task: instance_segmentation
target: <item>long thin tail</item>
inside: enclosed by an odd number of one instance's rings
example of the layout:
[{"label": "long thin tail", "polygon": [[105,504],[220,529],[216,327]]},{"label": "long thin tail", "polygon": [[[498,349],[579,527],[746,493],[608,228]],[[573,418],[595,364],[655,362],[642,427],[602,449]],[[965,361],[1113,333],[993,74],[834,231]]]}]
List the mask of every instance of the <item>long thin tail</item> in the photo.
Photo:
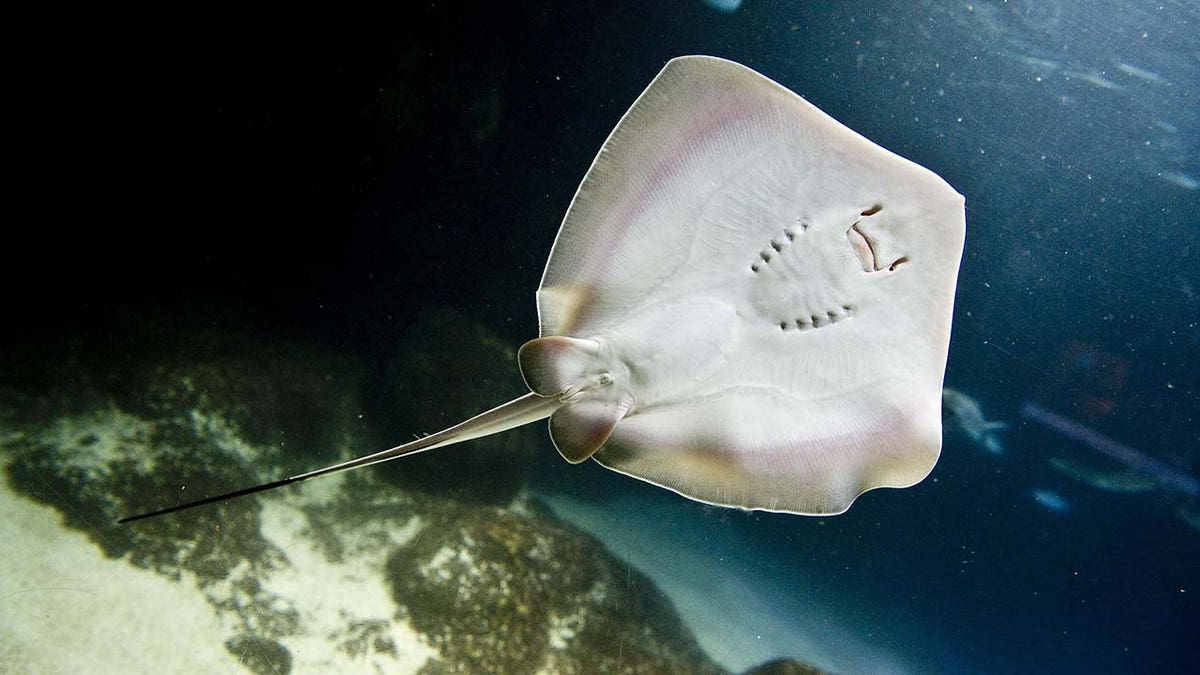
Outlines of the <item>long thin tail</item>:
[{"label": "long thin tail", "polygon": [[400,457],[497,433],[548,417],[563,404],[557,397],[545,397],[530,393],[485,412],[447,429],[386,450],[286,478],[153,511],[121,518],[117,522],[121,524],[132,522],[274,489],[321,476],[337,473],[384,462]]}]

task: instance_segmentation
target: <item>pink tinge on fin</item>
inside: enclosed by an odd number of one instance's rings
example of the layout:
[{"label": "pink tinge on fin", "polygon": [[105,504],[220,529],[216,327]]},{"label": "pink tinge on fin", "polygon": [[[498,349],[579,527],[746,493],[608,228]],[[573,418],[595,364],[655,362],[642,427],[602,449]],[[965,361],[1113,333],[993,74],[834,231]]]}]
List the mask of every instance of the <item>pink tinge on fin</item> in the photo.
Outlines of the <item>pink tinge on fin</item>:
[{"label": "pink tinge on fin", "polygon": [[555,446],[563,457],[570,463],[579,463],[589,458],[607,441],[617,424],[624,416],[629,408],[629,404],[621,400],[592,398],[569,403],[555,412],[550,419],[550,434]]},{"label": "pink tinge on fin", "polygon": [[595,363],[599,344],[593,341],[561,336],[548,336],[531,340],[523,345],[518,352],[519,367],[527,385],[534,392],[543,396],[555,396],[563,393],[573,386],[578,387],[586,381],[588,368]]}]

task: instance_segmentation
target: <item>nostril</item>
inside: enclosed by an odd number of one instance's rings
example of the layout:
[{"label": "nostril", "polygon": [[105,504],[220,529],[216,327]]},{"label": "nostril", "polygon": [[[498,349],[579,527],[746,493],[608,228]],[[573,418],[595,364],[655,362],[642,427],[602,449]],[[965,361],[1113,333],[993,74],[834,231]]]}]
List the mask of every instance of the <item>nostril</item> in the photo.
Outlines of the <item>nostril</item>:
[{"label": "nostril", "polygon": [[891,263],[888,267],[889,271],[896,271],[900,266],[909,262],[909,259],[906,257],[901,257]]}]

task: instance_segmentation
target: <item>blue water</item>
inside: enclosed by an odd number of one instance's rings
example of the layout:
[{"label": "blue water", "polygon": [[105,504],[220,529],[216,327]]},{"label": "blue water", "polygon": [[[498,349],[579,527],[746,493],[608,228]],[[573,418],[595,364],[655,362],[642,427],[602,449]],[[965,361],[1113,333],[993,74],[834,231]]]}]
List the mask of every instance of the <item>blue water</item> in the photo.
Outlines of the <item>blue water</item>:
[{"label": "blue water", "polygon": [[[21,238],[30,258],[1,270],[12,326],[0,346],[33,350],[152,315],[196,325],[318,340],[369,361],[388,353],[414,312],[422,307],[457,306],[514,345],[536,335],[533,294],[563,211],[602,140],[649,79],[674,55],[705,52],[741,62],[788,86],[873,141],[936,171],[967,198],[968,226],[946,382],[978,399],[992,418],[1012,423],[996,456],[949,429],[939,466],[919,487],[867,493],[843,516],[819,519],[701,509],[680,522],[693,542],[706,532],[739,543],[742,560],[713,559],[713,568],[753,574],[748,586],[768,590],[775,612],[828,611],[830,622],[904,669],[932,672],[1193,672],[1200,659],[1200,533],[1179,514],[1195,507],[1194,496],[1168,489],[1115,493],[1053,469],[1048,460],[1061,456],[1106,470],[1122,469],[1094,448],[1019,415],[1032,401],[1191,477],[1200,474],[1200,271],[1200,9],[1186,1],[1053,0],[875,3],[673,1],[602,3],[435,5],[415,9],[377,36],[323,41],[276,32],[194,38],[129,36],[48,66],[56,73],[36,86],[50,104],[36,114],[59,133],[46,138],[33,168],[63,171],[32,194],[54,227],[31,227]],[[648,500],[675,514],[675,497],[593,467],[561,467],[548,448],[538,488],[602,505],[614,496]]]}]

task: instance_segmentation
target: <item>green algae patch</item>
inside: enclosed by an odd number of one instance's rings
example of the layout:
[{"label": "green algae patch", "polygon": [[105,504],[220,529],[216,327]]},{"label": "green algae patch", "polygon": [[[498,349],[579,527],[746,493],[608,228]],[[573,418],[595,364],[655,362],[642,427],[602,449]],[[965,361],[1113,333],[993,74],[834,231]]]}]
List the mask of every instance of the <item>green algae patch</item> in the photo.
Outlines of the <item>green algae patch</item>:
[{"label": "green algae patch", "polygon": [[681,623],[672,606],[646,577],[609,554],[596,540],[550,518],[517,510],[478,507],[456,509],[451,518],[427,526],[411,544],[397,548],[388,559],[387,573],[395,601],[404,608],[413,627],[426,636],[442,657],[425,666],[426,673],[523,672],[585,673],[601,672],[716,673],[723,672],[707,659]]}]

